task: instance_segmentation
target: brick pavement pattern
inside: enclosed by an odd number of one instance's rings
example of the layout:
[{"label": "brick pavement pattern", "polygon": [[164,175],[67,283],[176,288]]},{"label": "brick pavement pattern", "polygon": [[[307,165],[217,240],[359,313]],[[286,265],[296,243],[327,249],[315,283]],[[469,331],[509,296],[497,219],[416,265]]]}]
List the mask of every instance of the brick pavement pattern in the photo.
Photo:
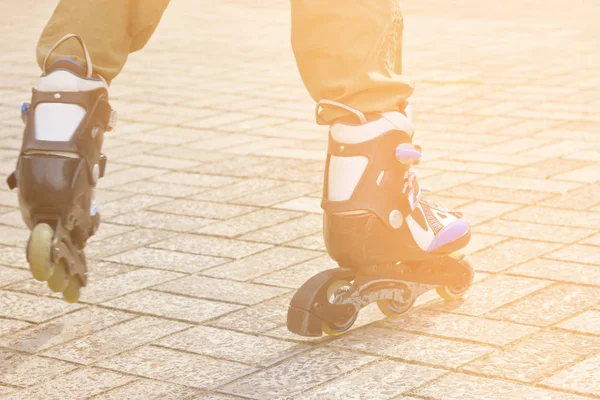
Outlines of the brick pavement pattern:
[{"label": "brick pavement pattern", "polygon": [[[333,265],[324,252],[319,204],[327,134],[311,120],[313,105],[298,77],[289,43],[289,2],[270,0],[174,0],[156,34],[143,52],[132,55],[124,73],[112,83],[113,105],[121,114],[120,127],[106,139],[109,168],[98,195],[105,222],[87,250],[92,260],[90,282],[79,304],[68,305],[29,277],[23,254],[28,234],[19,217],[16,195],[0,185],[0,398],[15,399],[390,399],[487,400],[600,398],[600,111],[599,2],[592,0],[506,0],[405,0],[405,71],[416,80],[417,141],[424,146],[426,159],[419,171],[423,185],[435,188],[439,201],[466,212],[475,232],[469,251],[478,279],[462,303],[445,304],[433,295],[422,298],[417,309],[398,320],[386,320],[372,307],[363,311],[355,329],[344,337],[307,340],[289,335],[285,327],[286,306],[293,293],[308,277]],[[18,112],[38,74],[33,57],[36,40],[56,1],[48,0],[8,0],[0,3],[0,175],[6,176],[14,166],[22,130]]]}]

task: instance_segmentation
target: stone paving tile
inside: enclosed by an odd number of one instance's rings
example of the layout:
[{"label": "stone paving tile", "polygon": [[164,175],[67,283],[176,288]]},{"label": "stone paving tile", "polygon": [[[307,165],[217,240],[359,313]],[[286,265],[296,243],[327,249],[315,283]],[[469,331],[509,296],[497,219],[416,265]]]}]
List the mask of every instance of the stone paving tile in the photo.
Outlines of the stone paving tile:
[{"label": "stone paving tile", "polygon": [[0,318],[0,337],[7,335],[13,334],[27,327],[32,326],[29,323],[22,321]]},{"label": "stone paving tile", "polygon": [[150,229],[157,229],[170,231],[183,232],[190,231],[211,223],[213,220],[202,218],[157,212],[141,210],[122,215],[109,219],[109,221],[113,223],[145,228]]},{"label": "stone paving tile", "polygon": [[90,238],[87,243],[88,245],[92,243],[100,241],[110,237],[118,236],[118,235],[133,231],[136,229],[134,227],[118,225],[114,224],[104,221],[104,216],[102,216],[102,222],[98,230],[95,235]]},{"label": "stone paving tile", "polygon": [[183,274],[167,271],[147,269],[138,269],[131,272],[117,275],[102,279],[89,284],[82,293],[80,301],[87,303],[100,303],[126,294],[132,292],[140,290],[181,277]]},{"label": "stone paving tile", "polygon": [[28,269],[27,264],[24,248],[13,247],[9,247],[0,245],[0,265],[12,266],[17,268]]},{"label": "stone paving tile", "polygon": [[31,276],[30,272],[20,269],[11,268],[5,267],[0,266],[0,287],[4,287],[12,284],[16,282],[22,281],[30,278]]},{"label": "stone paving tile", "polygon": [[124,399],[131,400],[181,400],[190,399],[199,391],[186,387],[170,383],[144,379],[134,381],[134,382],[105,392],[95,397],[94,400],[120,400]]},{"label": "stone paving tile", "polygon": [[508,348],[494,352],[488,356],[468,364],[464,369],[475,373],[488,375],[528,382],[533,382],[545,377],[589,355],[600,351],[600,337],[587,336],[561,331],[554,330],[552,331],[542,331]]},{"label": "stone paving tile", "polygon": [[89,258],[101,259],[107,257],[141,246],[147,245],[167,238],[176,235],[172,232],[162,231],[155,229],[144,229],[140,228],[114,237],[111,237],[98,241],[92,243],[86,247],[86,256]]},{"label": "stone paving tile", "polygon": [[224,360],[217,360],[204,356],[155,347],[142,347],[131,352],[125,353],[97,364],[101,367],[117,371],[201,389],[212,389],[225,384],[241,376],[254,372],[256,368]]},{"label": "stone paving tile", "polygon": [[507,272],[511,274],[548,279],[565,282],[598,286],[600,286],[600,269],[596,266],[569,262],[544,259],[536,259],[513,268]]},{"label": "stone paving tile", "polygon": [[133,377],[109,371],[105,371],[93,368],[79,369],[73,372],[58,376],[54,379],[20,392],[13,394],[5,399],[17,400],[22,399],[34,400],[38,399],[43,400],[66,399],[64,398],[77,399],[87,398],[135,380]]},{"label": "stone paving tile", "polygon": [[171,213],[187,216],[224,220],[254,211],[254,207],[217,203],[183,199],[178,199],[176,200],[172,200],[150,208],[153,211]]},{"label": "stone paving tile", "polygon": [[87,365],[137,347],[189,327],[187,324],[150,317],[142,317],[134,319],[89,335],[77,340],[57,346],[43,353],[46,356]]},{"label": "stone paving tile", "polygon": [[302,216],[303,214],[296,212],[267,209],[260,210],[224,221],[213,223],[196,230],[198,233],[228,237],[232,238],[256,230],[268,227]]},{"label": "stone paving tile", "polygon": [[317,198],[309,197],[299,197],[299,198],[277,204],[273,206],[275,208],[299,211],[318,214],[322,214],[323,212],[321,205],[321,200]]},{"label": "stone paving tile", "polygon": [[579,209],[586,209],[597,204],[600,204],[600,185],[587,185],[583,187],[548,199],[540,203],[541,206],[549,207],[562,208],[570,210]]},{"label": "stone paving tile", "polygon": [[292,296],[288,294],[232,313],[211,322],[210,325],[216,327],[249,333],[262,333],[284,325],[286,324],[287,310]]},{"label": "stone paving tile", "polygon": [[583,313],[565,321],[556,326],[558,327],[572,331],[600,336],[600,311],[590,310]]},{"label": "stone paving tile", "polygon": [[597,396],[600,391],[600,353],[568,368],[543,381],[542,384],[556,388]]},{"label": "stone paving tile", "polygon": [[125,321],[135,318],[135,315],[92,307],[80,310],[38,325],[33,326],[29,329],[23,330],[11,336],[0,339],[0,346],[28,353],[37,353],[51,347],[77,339]]},{"label": "stone paving tile", "polygon": [[314,184],[294,182],[295,183],[289,183],[259,192],[254,193],[244,197],[236,199],[237,203],[255,206],[260,206],[265,207],[272,206],[304,196],[313,192],[320,188]]},{"label": "stone paving tile", "polygon": [[208,276],[243,281],[255,278],[261,275],[284,269],[284,268],[318,257],[322,253],[307,250],[281,247],[275,247],[265,251],[213,268],[203,271],[202,274]]},{"label": "stone paving tile", "polygon": [[546,192],[523,189],[509,188],[503,188],[491,186],[486,186],[472,183],[456,186],[442,191],[436,192],[440,195],[452,197],[463,197],[480,200],[493,201],[500,201],[519,204],[534,204],[540,201],[553,197],[552,192]]},{"label": "stone paving tile", "polygon": [[540,326],[549,326],[574,314],[579,313],[597,304],[600,304],[600,288],[595,288],[579,286],[568,284],[558,284],[546,288],[530,296],[500,308],[487,314],[490,318],[507,320],[518,323]]},{"label": "stone paving tile", "polygon": [[142,267],[169,270],[177,272],[189,273],[193,273],[225,263],[230,260],[224,258],[198,255],[151,248],[142,247],[106,258],[110,261]]},{"label": "stone paving tile", "polygon": [[154,244],[149,247],[155,248],[178,251],[195,254],[219,257],[240,258],[254,254],[272,247],[271,245],[260,243],[256,243],[238,240],[233,240],[201,235],[182,234]]},{"label": "stone paving tile", "polygon": [[204,276],[189,276],[152,288],[155,290],[195,297],[237,303],[245,305],[252,305],[278,296],[290,291],[285,289],[242,282],[235,282],[230,280],[220,279],[216,279]]},{"label": "stone paving tile", "polygon": [[309,279],[318,273],[325,270],[338,267],[338,265],[327,256],[321,256],[281,270],[261,276],[253,280],[253,282],[284,287],[297,289]]},{"label": "stone paving tile", "polygon": [[236,305],[216,302],[159,292],[144,290],[123,296],[102,304],[105,306],[133,312],[152,315],[164,318],[169,318],[187,321],[187,322],[198,323],[221,316],[241,308],[240,306]]},{"label": "stone paving tile", "polygon": [[205,394],[198,397],[194,397],[193,400],[243,400],[242,398],[235,396],[219,394],[211,393],[213,394]]},{"label": "stone paving tile", "polygon": [[547,255],[546,257],[549,258],[558,260],[575,262],[587,264],[600,265],[600,252],[596,246],[579,245],[575,244],[576,245],[569,246],[553,253]]},{"label": "stone paving tile", "polygon": [[493,351],[491,347],[475,344],[425,336],[404,332],[375,327],[368,328],[354,331],[332,342],[331,345],[342,349],[360,351],[380,356],[396,358],[408,361],[417,362],[449,368],[456,368]]},{"label": "stone paving tile", "polygon": [[23,387],[29,386],[51,379],[55,376],[64,374],[75,369],[73,365],[65,362],[36,356],[26,355],[22,355],[8,350],[0,349],[0,383]]},{"label": "stone paving tile", "polygon": [[0,225],[0,245],[13,246],[21,246],[27,242],[30,233],[28,229],[11,227],[4,225]]},{"label": "stone paving tile", "polygon": [[582,241],[581,243],[586,244],[588,244],[596,246],[600,246],[600,234],[599,234],[592,237],[590,237]]},{"label": "stone paving tile", "polygon": [[465,399],[474,400],[526,400],[533,399],[556,400],[583,400],[588,399],[581,396],[518,384],[513,382],[479,377],[456,373],[447,375],[431,384],[419,389],[414,394],[424,396],[428,399],[443,400],[461,400]]},{"label": "stone paving tile", "polygon": [[558,180],[562,180],[572,182],[572,181],[579,182],[594,183],[598,181],[598,176],[600,176],[600,168],[599,164],[589,165],[589,166],[565,173],[554,176],[553,179]]},{"label": "stone paving tile", "polygon": [[479,225],[473,228],[474,233],[480,233],[497,234],[525,239],[562,243],[572,243],[582,239],[596,232],[594,230],[579,228],[562,226],[548,225],[533,223],[502,220],[495,220]]},{"label": "stone paving tile", "polygon": [[592,212],[588,212],[581,210],[564,210],[542,207],[530,206],[507,214],[502,217],[505,219],[518,221],[535,222],[543,222],[544,224],[595,229],[600,228],[600,213]]},{"label": "stone paving tile", "polygon": [[245,199],[246,197],[255,193],[259,193],[285,184],[284,182],[276,180],[265,179],[253,177],[254,178],[246,178],[230,185],[215,189],[204,191],[192,197],[193,199],[198,200],[221,202],[236,202]]},{"label": "stone paving tile", "polygon": [[311,348],[307,345],[240,333],[204,326],[199,326],[158,341],[154,344],[170,348],[195,353],[226,360],[266,367]]},{"label": "stone paving tile", "polygon": [[495,202],[485,201],[477,201],[461,206],[457,209],[468,217],[469,223],[473,226],[493,219],[497,217],[508,213],[521,207],[519,205],[513,204]]},{"label": "stone paving tile", "polygon": [[501,243],[494,245],[483,250],[469,255],[469,260],[476,270],[495,272],[503,271],[515,265],[552,251],[560,247],[559,244],[521,239],[514,238]]},{"label": "stone paving tile", "polygon": [[164,197],[168,197],[175,198],[192,196],[208,189],[204,187],[194,187],[172,182],[158,182],[151,180],[143,180],[115,187],[114,189],[124,192],[141,194],[146,195],[152,195],[159,193]]},{"label": "stone paving tile", "polygon": [[303,248],[309,250],[322,251],[326,251],[326,249],[322,233],[321,232],[315,234],[307,236],[288,242],[286,242],[286,246],[290,247],[294,247]]},{"label": "stone paving tile", "polygon": [[102,186],[108,188],[114,187],[128,183],[138,181],[152,177],[167,172],[164,170],[154,168],[142,167],[132,167],[127,169],[108,174],[104,179]]},{"label": "stone paving tile", "polygon": [[504,346],[534,333],[538,328],[502,321],[497,321],[469,316],[434,312],[424,309],[416,309],[402,317],[382,321],[379,325],[386,328],[402,330],[415,333],[422,333],[456,339],[460,339],[498,346]]},{"label": "stone paving tile", "polygon": [[40,297],[27,294],[5,291],[0,291],[0,317],[17,319],[35,323],[39,323],[76,310],[83,307],[79,304],[70,304],[61,300],[44,297]]},{"label": "stone paving tile", "polygon": [[457,313],[475,316],[479,316],[542,289],[551,284],[551,282],[526,278],[499,275],[486,280],[472,286],[466,294],[463,301],[433,304],[430,308],[442,311],[451,311]]},{"label": "stone paving tile", "polygon": [[391,398],[419,387],[428,382],[444,374],[445,371],[431,368],[386,360],[380,363],[368,366],[350,374],[295,398],[300,400],[335,399],[359,399],[382,400]]},{"label": "stone paving tile", "polygon": [[229,393],[256,399],[266,400],[284,397],[294,397],[311,388],[376,360],[374,357],[338,350],[318,349],[309,353],[305,353],[291,360],[241,379],[220,389]]},{"label": "stone paving tile", "polygon": [[322,228],[322,217],[317,215],[310,215],[297,219],[296,219],[268,228],[263,229],[241,236],[241,239],[246,240],[261,242],[280,244],[297,239],[319,232]]},{"label": "stone paving tile", "polygon": [[158,182],[169,183],[176,182],[183,185],[196,186],[211,188],[216,188],[230,185],[236,182],[238,180],[228,177],[213,175],[209,175],[196,173],[182,172],[171,172],[154,177],[150,180]]}]

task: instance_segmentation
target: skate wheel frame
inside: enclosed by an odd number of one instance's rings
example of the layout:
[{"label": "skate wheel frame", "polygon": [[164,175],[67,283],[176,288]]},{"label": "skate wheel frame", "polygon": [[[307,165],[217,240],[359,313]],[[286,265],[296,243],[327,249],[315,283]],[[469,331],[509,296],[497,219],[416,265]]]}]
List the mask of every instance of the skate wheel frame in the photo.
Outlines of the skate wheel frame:
[{"label": "skate wheel frame", "polygon": [[27,259],[29,263],[31,273],[36,280],[41,281],[47,281],[53,273],[52,250],[52,242],[54,234],[52,227],[44,223],[42,223],[35,226],[31,234],[27,248]]}]

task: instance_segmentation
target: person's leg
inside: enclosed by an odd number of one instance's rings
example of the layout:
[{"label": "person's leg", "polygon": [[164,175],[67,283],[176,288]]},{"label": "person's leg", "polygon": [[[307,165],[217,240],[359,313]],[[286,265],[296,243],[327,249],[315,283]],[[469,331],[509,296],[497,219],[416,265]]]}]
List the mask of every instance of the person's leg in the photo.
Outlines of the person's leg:
[{"label": "person's leg", "polygon": [[[316,102],[325,99],[335,101],[356,109],[364,113],[394,111],[403,109],[405,100],[412,95],[413,89],[412,83],[402,76],[402,47],[403,17],[399,0],[353,0],[343,1],[303,0],[291,0],[292,18],[292,45],[299,70],[305,85]],[[343,110],[325,106],[319,117],[324,121],[330,121],[344,114]]]},{"label": "person's leg", "polygon": [[468,289],[473,277],[472,268],[455,253],[467,245],[470,238],[470,227],[463,215],[422,199],[422,194],[412,167],[421,161],[421,148],[413,143],[413,129],[408,101],[414,88],[401,74],[402,29],[403,23],[399,0],[348,0],[344,1],[292,0],[292,41],[299,69],[307,88],[318,104],[318,122],[330,125],[322,203],[324,239],[328,253],[341,267],[319,273],[304,284],[291,301],[287,321],[289,331],[306,336],[319,336],[324,332],[337,335],[349,329],[361,308],[376,300],[384,315],[396,316],[409,310],[419,295],[434,287],[443,298],[452,300],[460,297]]},{"label": "person's leg", "polygon": [[[61,0],[57,6],[50,20],[41,35],[37,48],[37,59],[40,67],[51,49],[57,41],[67,34],[74,33],[81,37],[87,46],[94,64],[94,71],[100,75],[109,82],[121,71],[130,53],[142,49],[155,30],[170,0]],[[76,41],[67,41],[49,57],[49,64],[60,58],[69,58],[83,65],[85,61],[79,45]]]}]

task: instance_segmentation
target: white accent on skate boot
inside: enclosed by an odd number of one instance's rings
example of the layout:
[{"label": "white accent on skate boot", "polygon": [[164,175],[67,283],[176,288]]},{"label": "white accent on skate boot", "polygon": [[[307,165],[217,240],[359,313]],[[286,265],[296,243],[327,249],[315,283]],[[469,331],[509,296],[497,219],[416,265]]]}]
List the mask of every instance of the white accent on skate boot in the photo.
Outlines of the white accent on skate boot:
[{"label": "white accent on skate boot", "polygon": [[400,130],[412,136],[414,130],[410,122],[406,116],[399,112],[388,112],[382,114],[379,119],[359,125],[349,125],[338,123],[331,126],[330,132],[333,139],[338,143],[353,144],[365,142],[373,139],[393,130]]},{"label": "white accent on skate boot", "polygon": [[[410,214],[406,219],[407,224],[412,235],[414,239],[417,244],[422,250],[427,251],[431,244],[435,238],[435,234],[433,230],[427,225],[427,230],[424,230],[419,223],[418,224]],[[420,212],[424,212],[422,211],[420,204],[416,206],[419,208]]]},{"label": "white accent on skate boot", "polygon": [[332,155],[330,159],[327,186],[327,196],[329,201],[342,201],[350,199],[368,164],[368,160],[365,156],[340,157]]},{"label": "white accent on skate boot", "polygon": [[43,103],[38,105],[34,111],[35,125],[35,136],[37,140],[48,141],[65,142],[70,140],[86,113],[85,109],[78,105],[74,104],[50,103]]},{"label": "white accent on skate boot", "polygon": [[403,216],[400,211],[396,210],[393,210],[390,214],[388,220],[389,218],[389,222],[390,226],[395,229],[399,229],[403,224]]}]

